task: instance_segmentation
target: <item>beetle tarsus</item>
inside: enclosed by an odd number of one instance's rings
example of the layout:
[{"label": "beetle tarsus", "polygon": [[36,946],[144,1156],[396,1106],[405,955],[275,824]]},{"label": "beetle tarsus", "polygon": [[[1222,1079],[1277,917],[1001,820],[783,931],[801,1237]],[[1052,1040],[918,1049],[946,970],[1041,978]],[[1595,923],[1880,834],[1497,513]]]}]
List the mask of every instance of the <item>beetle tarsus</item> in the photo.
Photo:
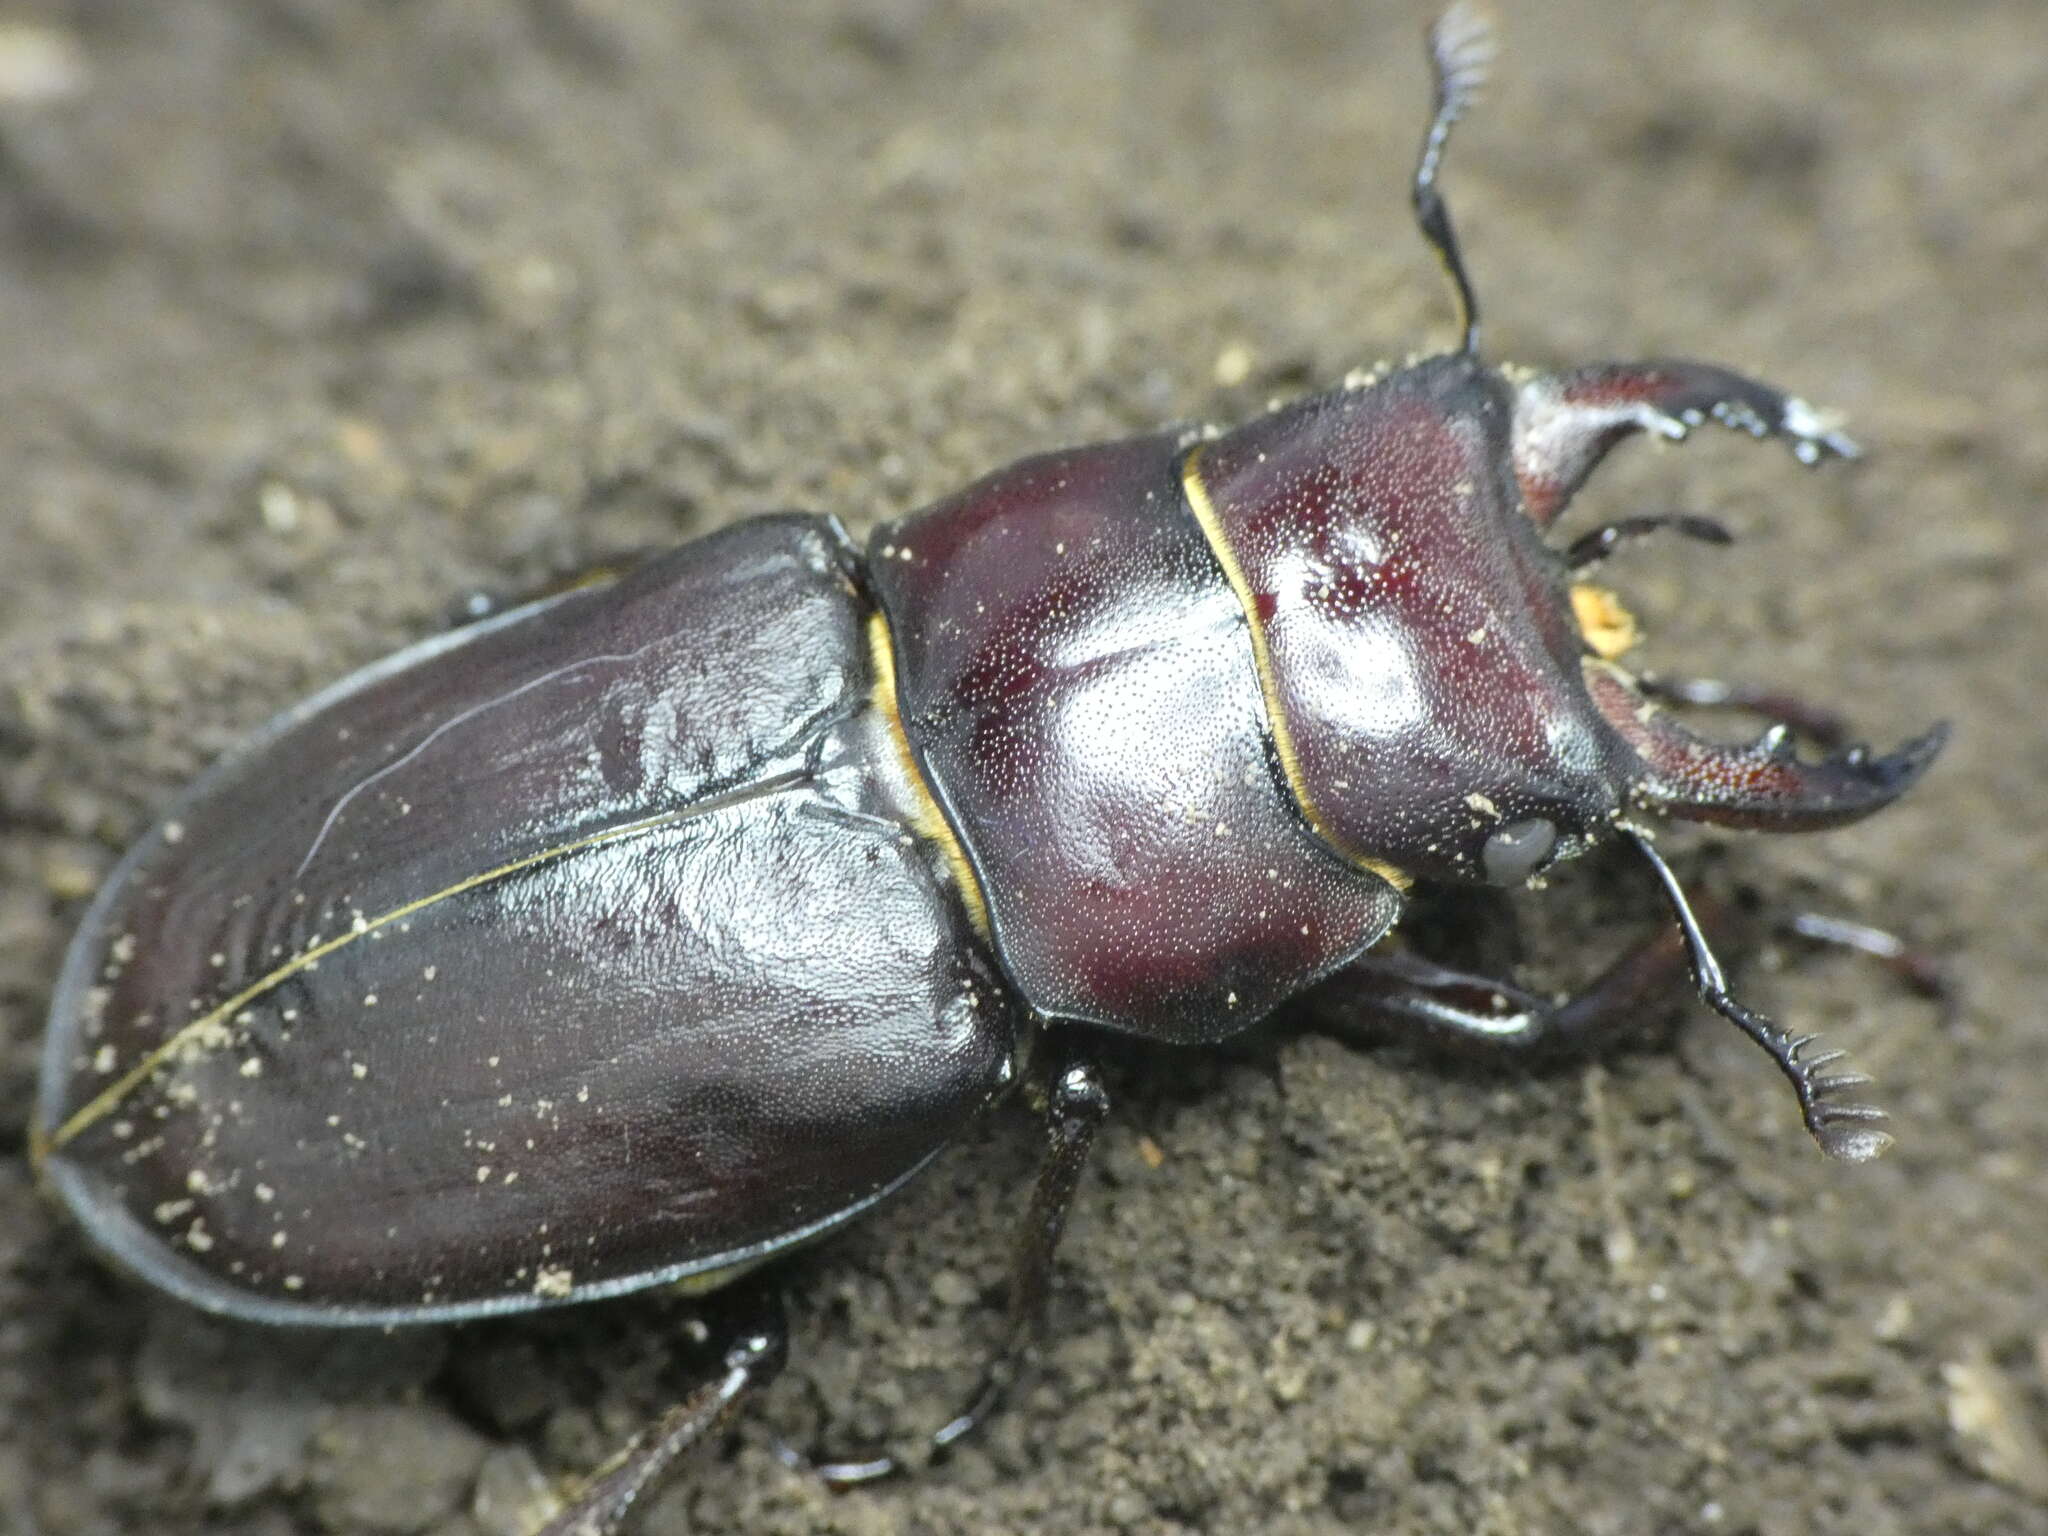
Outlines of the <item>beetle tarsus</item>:
[{"label": "beetle tarsus", "polygon": [[1841,1101],[1836,1095],[1869,1085],[1871,1079],[1858,1072],[1827,1073],[1819,1070],[1845,1058],[1846,1053],[1832,1050],[1811,1058],[1805,1054],[1821,1038],[1816,1034],[1795,1034],[1735,1000],[1727,987],[1725,975],[1673,871],[1644,833],[1625,826],[1621,831],[1651,865],[1665,893],[1688,952],[1698,994],[1708,1006],[1738,1027],[1769,1054],[1793,1087],[1808,1131],[1827,1155],[1845,1162],[1866,1162],[1878,1156],[1894,1142],[1884,1127],[1890,1117],[1877,1105]]}]

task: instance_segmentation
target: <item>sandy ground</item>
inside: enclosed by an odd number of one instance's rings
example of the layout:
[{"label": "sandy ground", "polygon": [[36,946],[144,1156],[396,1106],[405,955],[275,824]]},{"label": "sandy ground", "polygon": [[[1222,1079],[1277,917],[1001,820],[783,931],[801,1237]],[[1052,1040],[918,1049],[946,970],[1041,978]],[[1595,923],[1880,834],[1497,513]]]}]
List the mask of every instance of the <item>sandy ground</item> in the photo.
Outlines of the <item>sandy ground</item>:
[{"label": "sandy ground", "polygon": [[[700,1367],[682,1304],[648,1300],[417,1337],[296,1336],[207,1324],[105,1272],[35,1191],[21,1157],[43,1010],[64,941],[96,879],[190,772],[306,688],[446,623],[462,602],[783,505],[835,510],[858,530],[1025,452],[1183,418],[1225,419],[1449,335],[1445,296],[1406,219],[1404,179],[1423,110],[1418,7],[1321,0],[776,4],[14,0],[0,12],[0,1139],[0,1524],[14,1533],[509,1532],[534,1474],[586,1467]],[[646,1532],[1674,1532],[1884,1536],[2048,1531],[2048,1259],[2042,867],[2048,566],[2031,526],[2047,483],[2048,20],[2037,1],[1681,7],[1569,0],[1504,9],[1504,67],[1448,172],[1498,355],[1536,363],[1686,351],[1751,368],[1849,412],[1872,457],[1820,476],[1737,440],[1626,454],[1574,518],[1683,507],[1729,519],[1738,548],[1645,547],[1615,566],[1663,665],[1773,680],[1843,706],[1881,743],[1948,716],[1958,740],[1911,801],[1860,829],[1811,840],[1674,839],[1694,885],[1769,912],[1811,907],[1891,925],[1953,959],[1967,1002],[1950,1025],[1872,964],[1753,936],[1732,953],[1753,999],[1858,1048],[1899,1119],[1897,1152],[1860,1171],[1825,1165],[1762,1057],[1697,1009],[1591,1065],[1504,1075],[1284,1033],[1224,1055],[1119,1057],[1116,1117],[1079,1203],[1043,1372],[974,1446],[916,1479],[838,1498],[774,1463],[772,1439],[907,1437],[945,1417],[995,1330],[1005,1251],[1035,1146],[1022,1113],[998,1115],[893,1211],[781,1272],[799,1335],[792,1373],[649,1511]],[[1601,859],[1474,943],[1542,986],[1588,974],[1655,913],[1640,878]]]}]

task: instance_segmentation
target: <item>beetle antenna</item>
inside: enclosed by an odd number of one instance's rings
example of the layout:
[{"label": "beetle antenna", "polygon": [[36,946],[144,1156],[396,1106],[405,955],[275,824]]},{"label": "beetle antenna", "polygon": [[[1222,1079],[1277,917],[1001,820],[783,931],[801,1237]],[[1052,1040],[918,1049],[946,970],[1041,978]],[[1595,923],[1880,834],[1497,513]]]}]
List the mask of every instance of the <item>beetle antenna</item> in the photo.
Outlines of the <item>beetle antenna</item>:
[{"label": "beetle antenna", "polygon": [[1734,535],[1718,520],[1691,514],[1678,513],[1628,517],[1603,525],[1580,537],[1566,549],[1565,558],[1566,567],[1574,574],[1601,563],[1623,542],[1668,529],[1703,543],[1726,546],[1734,542]]},{"label": "beetle antenna", "polygon": [[1866,1162],[1880,1155],[1894,1140],[1884,1128],[1888,1115],[1875,1105],[1840,1101],[1837,1095],[1868,1085],[1871,1079],[1857,1071],[1828,1072],[1824,1069],[1846,1057],[1841,1050],[1807,1054],[1819,1037],[1812,1034],[1797,1035],[1735,1001],[1729,994],[1724,974],[1676,877],[1644,833],[1626,826],[1620,828],[1655,870],[1684,939],[1698,992],[1703,1002],[1738,1026],[1768,1053],[1794,1087],[1807,1128],[1827,1155],[1846,1162]]},{"label": "beetle antenna", "polygon": [[1475,100],[1497,51],[1491,20],[1475,5],[1459,0],[1434,21],[1427,34],[1427,48],[1433,72],[1434,92],[1433,116],[1423,141],[1413,179],[1412,200],[1420,230],[1439,258],[1455,290],[1463,332],[1462,350],[1467,356],[1477,354],[1478,308],[1445,204],[1435,182],[1452,127]]}]

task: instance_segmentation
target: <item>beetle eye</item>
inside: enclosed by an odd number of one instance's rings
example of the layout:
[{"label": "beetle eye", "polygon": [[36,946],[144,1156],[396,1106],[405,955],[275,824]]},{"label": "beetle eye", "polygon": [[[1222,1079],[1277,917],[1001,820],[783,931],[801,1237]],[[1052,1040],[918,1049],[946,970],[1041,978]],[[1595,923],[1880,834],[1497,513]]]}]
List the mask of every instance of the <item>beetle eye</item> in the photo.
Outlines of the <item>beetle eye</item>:
[{"label": "beetle eye", "polygon": [[1531,818],[1509,824],[1494,832],[1485,842],[1482,859],[1485,876],[1490,883],[1502,886],[1516,885],[1527,879],[1554,851],[1558,837],[1556,825],[1546,818]]}]

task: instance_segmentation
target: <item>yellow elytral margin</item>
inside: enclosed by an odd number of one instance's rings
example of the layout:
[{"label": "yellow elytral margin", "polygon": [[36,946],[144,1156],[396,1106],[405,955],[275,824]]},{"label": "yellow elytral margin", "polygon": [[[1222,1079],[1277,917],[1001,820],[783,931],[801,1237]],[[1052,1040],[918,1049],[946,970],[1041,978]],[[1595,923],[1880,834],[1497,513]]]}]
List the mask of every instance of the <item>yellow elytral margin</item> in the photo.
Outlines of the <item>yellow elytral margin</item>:
[{"label": "yellow elytral margin", "polygon": [[984,893],[965,850],[944,814],[917,759],[901,715],[897,686],[893,642],[885,616],[878,609],[868,619],[868,638],[875,679],[872,700],[885,721],[905,777],[914,790],[916,802],[911,811],[912,830],[936,845],[953,875],[973,925],[985,942],[991,940],[992,930]]},{"label": "yellow elytral margin", "polygon": [[135,1089],[168,1064],[182,1057],[194,1057],[224,1044],[228,1037],[228,1021],[263,995],[342,948],[442,902],[489,883],[573,853],[698,817],[782,784],[800,782],[802,774],[789,774],[746,787],[742,793],[721,795],[542,850],[462,880],[432,894],[404,904],[373,918],[357,921],[347,931],[308,948],[183,1027],[76,1112],[38,1147],[41,1157],[60,1149],[119,1106]]},{"label": "yellow elytral margin", "polygon": [[1338,837],[1318,810],[1305,783],[1290,728],[1278,694],[1268,638],[1247,577],[1229,545],[1200,474],[1201,445],[1194,447],[1181,462],[1182,489],[1194,516],[1236,596],[1247,623],[1269,729],[1290,792],[1314,833],[1350,862],[1379,876],[1400,891],[1413,885],[1413,877],[1390,864],[1354,848]]}]

